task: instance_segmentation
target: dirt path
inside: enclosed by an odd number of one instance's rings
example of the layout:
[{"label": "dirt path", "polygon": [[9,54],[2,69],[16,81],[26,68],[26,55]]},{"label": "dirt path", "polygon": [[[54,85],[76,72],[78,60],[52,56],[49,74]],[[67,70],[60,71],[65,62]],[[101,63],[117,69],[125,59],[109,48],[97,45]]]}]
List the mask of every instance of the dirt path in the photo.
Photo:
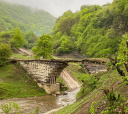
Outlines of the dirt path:
[{"label": "dirt path", "polygon": [[77,81],[70,75],[66,69],[64,69],[60,76],[61,76],[61,77],[69,88],[69,90],[73,90],[77,88],[80,88],[82,86],[77,82],[79,81]]},{"label": "dirt path", "polygon": [[29,51],[25,49],[21,48],[19,48],[20,51],[29,55],[31,55],[33,54]]}]

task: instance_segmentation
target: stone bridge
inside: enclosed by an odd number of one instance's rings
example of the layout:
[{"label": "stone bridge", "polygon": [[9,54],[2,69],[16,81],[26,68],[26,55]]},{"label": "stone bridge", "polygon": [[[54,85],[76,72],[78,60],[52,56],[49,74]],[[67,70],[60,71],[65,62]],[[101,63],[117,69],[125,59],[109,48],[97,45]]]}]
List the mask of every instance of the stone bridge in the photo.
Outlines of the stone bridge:
[{"label": "stone bridge", "polygon": [[90,74],[94,73],[105,72],[107,71],[105,63],[109,60],[108,59],[96,58],[91,58],[89,59],[90,58],[84,60],[82,65],[83,65],[85,70]]},{"label": "stone bridge", "polygon": [[[12,60],[12,62],[16,62],[20,63],[20,64],[22,67],[34,80],[35,81],[37,82],[38,86],[44,88],[46,92],[50,94],[51,93],[55,91],[59,91],[60,86],[58,82],[57,84],[57,79],[65,67],[68,66],[69,61],[70,62],[80,62],[85,65],[85,64],[90,62],[92,63],[94,62],[86,59],[84,60],[58,60],[52,59],[50,60]],[[98,64],[100,63],[95,63]]]}]

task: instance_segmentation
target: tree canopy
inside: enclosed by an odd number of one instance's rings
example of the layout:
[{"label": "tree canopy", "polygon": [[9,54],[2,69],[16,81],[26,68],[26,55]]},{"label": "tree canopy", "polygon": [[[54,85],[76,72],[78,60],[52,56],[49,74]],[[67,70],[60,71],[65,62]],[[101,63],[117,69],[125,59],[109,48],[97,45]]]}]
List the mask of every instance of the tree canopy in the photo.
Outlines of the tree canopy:
[{"label": "tree canopy", "polygon": [[39,38],[37,43],[35,47],[32,48],[33,53],[35,54],[35,58],[43,57],[45,59],[50,58],[53,51],[53,49],[51,41],[51,37],[48,35],[44,35],[46,34],[43,35]]},{"label": "tree canopy", "polygon": [[19,28],[17,28],[13,29],[14,36],[13,34],[13,36],[10,40],[11,46],[17,48],[22,47],[24,43],[24,39],[21,32]]},{"label": "tree canopy", "polygon": [[11,47],[6,43],[4,43],[0,42],[0,66],[4,65],[7,61],[7,60],[11,55],[12,51],[11,53]]},{"label": "tree canopy", "polygon": [[[109,54],[116,54],[119,48],[119,45],[121,41],[122,37],[128,30],[128,12],[128,1],[126,0],[115,0],[110,4],[106,4],[101,7],[102,6],[94,5],[87,5],[81,6],[81,10],[74,13],[70,11],[65,12],[62,16],[58,18],[52,32],[52,40],[54,51],[59,54],[68,53],[74,52],[74,51],[86,56],[87,57],[105,57]],[[65,45],[66,42],[70,42],[71,43]],[[66,40],[61,40],[64,38]]]}]

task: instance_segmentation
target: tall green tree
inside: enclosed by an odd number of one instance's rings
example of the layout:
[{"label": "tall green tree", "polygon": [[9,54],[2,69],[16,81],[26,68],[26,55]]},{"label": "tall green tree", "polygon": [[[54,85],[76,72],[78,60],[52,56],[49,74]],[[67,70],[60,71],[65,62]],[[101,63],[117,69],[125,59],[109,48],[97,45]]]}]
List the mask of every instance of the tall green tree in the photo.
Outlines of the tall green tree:
[{"label": "tall green tree", "polygon": [[67,33],[65,34],[70,35],[70,31],[72,26],[75,24],[75,20],[71,17],[66,18],[64,21],[63,20],[60,24],[60,31],[63,33],[61,34]]},{"label": "tall green tree", "polygon": [[0,43],[0,66],[4,65],[7,61],[7,60],[11,55],[12,51],[11,53],[11,49],[9,45],[5,43],[1,42]]},{"label": "tall green tree", "polygon": [[119,46],[118,55],[118,56],[113,59],[113,58],[109,56],[109,58],[111,62],[115,67],[120,75],[124,77],[123,78],[127,81],[128,81],[128,75],[127,77],[128,69],[128,35],[127,33],[123,39],[122,37],[122,40]]},{"label": "tall green tree", "polygon": [[118,56],[119,61],[120,59],[119,64],[124,64],[128,72],[128,35],[127,33],[123,39],[122,37],[122,41],[119,46],[118,55]]},{"label": "tall green tree", "polygon": [[24,39],[22,35],[22,33],[19,28],[14,28],[13,30],[14,36],[13,34],[13,38],[10,39],[11,46],[17,48],[22,47],[24,43]]},{"label": "tall green tree", "polygon": [[35,47],[32,48],[33,53],[35,54],[35,58],[38,58],[43,57],[44,59],[51,58],[51,55],[53,51],[53,49],[51,41],[51,37],[48,35],[44,35],[46,34],[43,35],[39,38],[37,43]]}]

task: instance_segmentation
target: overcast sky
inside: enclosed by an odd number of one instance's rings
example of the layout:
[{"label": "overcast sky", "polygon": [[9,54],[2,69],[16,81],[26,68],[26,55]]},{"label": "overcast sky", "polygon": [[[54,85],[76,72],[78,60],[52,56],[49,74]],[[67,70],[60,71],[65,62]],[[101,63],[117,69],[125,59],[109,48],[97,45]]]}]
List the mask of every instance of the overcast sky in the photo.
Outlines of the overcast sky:
[{"label": "overcast sky", "polygon": [[14,3],[22,4],[24,5],[31,6],[38,9],[42,9],[48,12],[54,16],[56,17],[60,16],[66,11],[70,9],[70,10],[74,12],[81,9],[79,8],[83,5],[90,5],[94,4],[103,5],[107,3],[112,3],[113,0],[5,0],[3,1],[8,1]]}]

